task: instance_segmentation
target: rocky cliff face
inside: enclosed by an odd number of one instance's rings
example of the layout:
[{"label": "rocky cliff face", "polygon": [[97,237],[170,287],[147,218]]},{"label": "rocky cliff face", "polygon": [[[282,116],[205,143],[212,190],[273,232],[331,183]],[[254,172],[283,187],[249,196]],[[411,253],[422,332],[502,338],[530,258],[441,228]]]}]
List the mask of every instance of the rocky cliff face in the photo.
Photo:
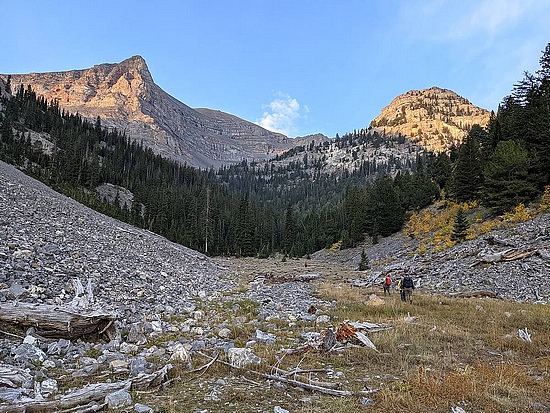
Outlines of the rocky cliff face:
[{"label": "rocky cliff face", "polygon": [[[149,147],[159,154],[198,167],[216,167],[245,159],[252,160],[266,159],[294,145],[286,136],[268,131],[252,123],[222,112],[205,109],[193,109],[171,96],[155,84],[144,59],[138,55],[117,64],[100,64],[88,69],[59,72],[22,74],[11,75],[12,92],[20,85],[30,85],[37,94],[49,100],[57,100],[61,108],[94,121],[100,115],[103,126],[113,127]],[[6,80],[8,75],[0,75],[0,79]]]},{"label": "rocky cliff face", "polygon": [[489,111],[475,106],[466,99],[450,90],[433,87],[428,89],[410,91],[395,98],[388,106],[384,108],[379,116],[372,121],[371,126],[389,134],[401,134],[410,138],[428,150],[438,152],[446,150],[451,146],[461,142],[473,124],[486,125],[490,115]]}]

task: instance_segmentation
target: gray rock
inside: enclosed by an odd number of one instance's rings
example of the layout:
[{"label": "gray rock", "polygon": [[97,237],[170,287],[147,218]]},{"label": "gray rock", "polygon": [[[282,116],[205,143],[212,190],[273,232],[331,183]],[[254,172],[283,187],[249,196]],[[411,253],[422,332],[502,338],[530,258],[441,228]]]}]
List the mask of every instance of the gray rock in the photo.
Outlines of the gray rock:
[{"label": "gray rock", "polygon": [[227,353],[229,361],[231,365],[238,368],[242,368],[248,366],[252,364],[259,364],[262,360],[257,356],[256,356],[250,348],[240,348],[234,347],[229,349]]},{"label": "gray rock", "polygon": [[22,361],[41,362],[45,361],[47,358],[46,354],[40,349],[34,345],[30,344],[23,343],[15,348],[13,351],[16,360]]},{"label": "gray rock", "polygon": [[57,380],[49,378],[45,378],[40,384],[40,390],[43,396],[46,398],[50,397],[52,395],[56,394],[58,391],[58,385]]},{"label": "gray rock", "polygon": [[80,377],[87,377],[96,373],[99,369],[99,364],[95,363],[84,367],[81,369],[72,372],[71,376],[75,378]]},{"label": "gray rock", "polygon": [[177,361],[181,362],[186,363],[190,361],[190,355],[185,345],[181,344],[182,343],[178,343],[173,347],[173,352],[170,358],[170,361]]},{"label": "gray rock", "polygon": [[121,353],[126,354],[132,354],[136,353],[139,349],[139,346],[136,344],[132,344],[124,342],[125,343],[121,343],[119,350]]},{"label": "gray rock", "polygon": [[327,315],[320,315],[316,318],[316,322],[319,324],[326,324],[330,323],[330,317]]},{"label": "gray rock", "polygon": [[109,409],[117,409],[128,406],[132,405],[133,402],[132,397],[128,391],[124,390],[120,390],[109,394],[105,397],[105,403],[108,405]]},{"label": "gray rock", "polygon": [[138,413],[152,413],[154,412],[153,408],[150,407],[146,405],[140,403],[136,403],[134,406],[134,411]]},{"label": "gray rock", "polygon": [[82,366],[86,366],[93,365],[98,363],[98,360],[94,358],[84,356],[79,359],[79,361]]},{"label": "gray rock", "polygon": [[230,329],[226,328],[221,328],[218,332],[218,336],[221,338],[231,338],[232,336],[232,332]]},{"label": "gray rock", "polygon": [[56,342],[51,343],[48,345],[47,352],[48,355],[62,355],[66,354],[69,350],[71,346],[71,342],[65,339],[61,339]]},{"label": "gray rock", "polygon": [[130,362],[130,377],[134,377],[139,375],[139,374],[143,373],[147,374],[151,372],[149,368],[150,363],[146,361],[145,357],[141,356],[139,356],[135,358]]},{"label": "gray rock", "polygon": [[128,342],[133,343],[140,345],[142,345],[146,343],[147,342],[147,338],[144,333],[142,323],[138,322],[132,324],[127,338]]},{"label": "gray rock", "polygon": [[257,342],[264,343],[270,345],[271,345],[275,344],[276,340],[276,336],[275,335],[270,333],[266,333],[260,330],[256,329],[255,335],[255,339]]},{"label": "gray rock", "polygon": [[23,341],[24,344],[29,344],[34,346],[38,343],[38,339],[35,337],[31,335],[26,335]]},{"label": "gray rock", "polygon": [[109,367],[115,371],[124,371],[129,369],[130,364],[128,361],[121,359],[115,359],[117,360],[113,360],[109,363]]},{"label": "gray rock", "polygon": [[19,298],[24,292],[23,288],[19,283],[15,283],[11,285],[8,290],[11,295],[16,298]]}]

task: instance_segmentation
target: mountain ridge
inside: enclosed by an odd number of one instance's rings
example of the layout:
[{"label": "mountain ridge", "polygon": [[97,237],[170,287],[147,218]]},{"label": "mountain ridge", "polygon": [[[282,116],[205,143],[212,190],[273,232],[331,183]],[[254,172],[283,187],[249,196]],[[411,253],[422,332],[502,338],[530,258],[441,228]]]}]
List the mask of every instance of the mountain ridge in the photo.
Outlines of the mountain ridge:
[{"label": "mountain ridge", "polygon": [[[219,111],[194,109],[181,102],[156,85],[144,59],[140,56],[133,56],[119,63],[102,63],[91,68],[58,72],[19,74],[9,74],[12,91],[20,86],[30,85],[37,94],[51,101],[57,100],[61,108],[80,115],[93,121],[99,116],[104,127],[115,128],[147,146],[160,155],[200,168],[216,167],[246,160],[266,159],[293,146],[286,136],[266,130],[255,124]],[[3,80],[7,80],[8,75],[0,75]]]},{"label": "mountain ridge", "polygon": [[[26,88],[29,84],[37,94],[51,101],[56,100],[61,108],[72,113],[77,113],[93,122],[100,116],[102,126],[114,128],[150,148],[157,154],[197,168],[215,168],[244,161],[267,161],[295,147],[308,144],[313,140],[316,144],[328,139],[325,135],[317,134],[292,139],[223,111],[207,108],[192,108],[169,94],[155,83],[144,58],[137,55],[117,63],[102,63],[87,69],[82,69],[44,73],[10,74],[12,92],[21,85]],[[489,112],[472,104],[466,99],[450,90],[434,86],[428,89],[409,91],[394,98],[371,123],[369,129],[373,129],[385,136],[402,135],[427,150],[437,152],[446,151],[460,143],[475,122],[485,127],[489,118]],[[7,81],[8,75],[0,75],[0,81]]]}]

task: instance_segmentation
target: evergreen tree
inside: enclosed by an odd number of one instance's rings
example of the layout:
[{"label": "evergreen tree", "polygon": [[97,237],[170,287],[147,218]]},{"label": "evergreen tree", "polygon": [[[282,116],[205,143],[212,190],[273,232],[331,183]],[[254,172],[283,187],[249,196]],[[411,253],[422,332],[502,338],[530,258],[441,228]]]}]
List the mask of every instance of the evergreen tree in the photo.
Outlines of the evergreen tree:
[{"label": "evergreen tree", "polygon": [[469,225],[466,214],[462,208],[459,208],[456,214],[454,222],[453,229],[451,236],[451,241],[457,242],[461,242],[466,239],[468,228],[469,230]]},{"label": "evergreen tree", "polygon": [[498,214],[512,209],[520,203],[527,203],[532,199],[536,193],[536,189],[532,182],[529,181],[529,172],[530,164],[532,160],[527,151],[520,142],[512,141],[503,141],[498,143],[494,153],[486,165],[484,171],[485,180],[483,190],[483,203],[494,213]]},{"label": "evergreen tree", "polygon": [[428,171],[429,175],[438,185],[440,190],[445,190],[449,181],[451,177],[452,171],[452,165],[451,160],[449,156],[446,152],[441,152],[436,155],[430,155],[428,158]]},{"label": "evergreen tree", "polygon": [[361,253],[361,258],[358,269],[360,271],[364,271],[369,269],[369,260],[364,249],[363,249]]},{"label": "evergreen tree", "polygon": [[237,232],[235,242],[235,252],[240,256],[254,256],[253,234],[254,232],[251,213],[249,206],[249,200],[247,196],[241,200],[238,211]]},{"label": "evergreen tree", "polygon": [[366,201],[367,227],[367,231],[372,237],[383,236],[387,236],[400,230],[405,220],[405,215],[401,204],[398,190],[395,186],[392,179],[384,176],[376,180],[370,192]]},{"label": "evergreen tree", "polygon": [[460,147],[457,159],[455,163],[452,175],[451,192],[451,196],[459,202],[463,202],[478,199],[483,181],[483,168],[479,143],[477,139],[479,129],[473,127]]},{"label": "evergreen tree", "polygon": [[291,252],[293,249],[296,237],[297,227],[294,217],[293,209],[291,205],[289,204],[286,209],[284,225],[283,242],[283,248],[284,252],[292,256]]}]

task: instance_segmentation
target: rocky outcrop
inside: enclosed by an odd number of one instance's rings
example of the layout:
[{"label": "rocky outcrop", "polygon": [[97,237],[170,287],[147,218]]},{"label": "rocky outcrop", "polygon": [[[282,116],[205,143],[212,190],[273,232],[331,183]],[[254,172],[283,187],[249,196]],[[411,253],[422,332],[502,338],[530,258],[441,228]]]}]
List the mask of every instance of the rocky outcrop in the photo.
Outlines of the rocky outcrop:
[{"label": "rocky outcrop", "polygon": [[[26,88],[29,84],[37,94],[51,101],[57,100],[61,108],[72,113],[78,113],[94,122],[100,116],[103,126],[114,128],[149,147],[162,156],[174,159],[192,166],[207,168],[248,160],[266,159],[293,146],[293,142],[284,135],[268,131],[252,123],[222,112],[206,109],[193,109],[171,96],[155,84],[144,59],[138,55],[117,64],[100,64],[87,69],[45,73],[15,74],[11,75],[12,92],[22,85]],[[0,79],[7,80],[7,75],[0,75]]]},{"label": "rocky outcrop", "polygon": [[386,107],[382,110],[381,114],[372,121],[371,126],[389,134],[399,134],[409,137],[429,151],[439,152],[447,150],[453,145],[461,142],[473,124],[484,126],[488,123],[490,113],[486,110],[475,106],[466,99],[460,96],[453,91],[436,87],[432,87],[428,89],[410,91],[397,97]]}]

